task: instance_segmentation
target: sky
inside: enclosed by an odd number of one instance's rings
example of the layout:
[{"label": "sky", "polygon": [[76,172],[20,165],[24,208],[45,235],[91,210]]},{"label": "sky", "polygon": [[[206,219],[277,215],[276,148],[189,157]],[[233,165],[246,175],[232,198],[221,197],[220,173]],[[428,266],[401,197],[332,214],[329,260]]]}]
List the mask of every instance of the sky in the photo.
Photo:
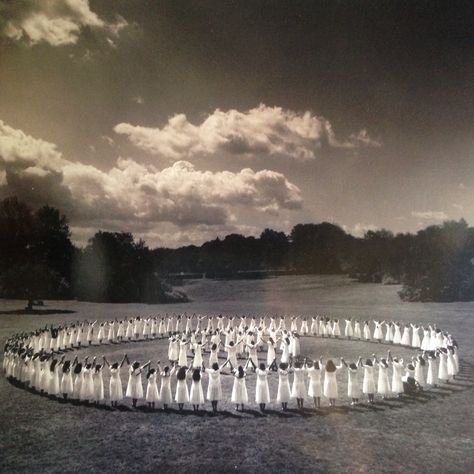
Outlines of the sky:
[{"label": "sky", "polygon": [[357,237],[374,228],[386,228],[396,232],[411,232],[446,220],[463,218],[474,225],[474,1],[305,1],[13,0],[0,0],[0,199],[15,195],[34,208],[46,204],[57,207],[68,217],[74,242],[82,246],[98,230],[131,232],[152,246],[180,247],[235,233],[257,236],[267,227],[287,232],[297,223],[332,221]]}]

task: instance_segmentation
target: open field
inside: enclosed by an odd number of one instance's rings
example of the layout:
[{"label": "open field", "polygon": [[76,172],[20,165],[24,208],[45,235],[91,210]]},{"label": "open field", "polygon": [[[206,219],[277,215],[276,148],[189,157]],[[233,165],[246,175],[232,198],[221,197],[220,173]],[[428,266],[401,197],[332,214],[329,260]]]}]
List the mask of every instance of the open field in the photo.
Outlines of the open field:
[{"label": "open field", "polygon": [[[322,314],[437,324],[453,334],[460,344],[461,374],[454,383],[401,400],[380,401],[374,406],[347,407],[345,372],[338,376],[341,397],[340,406],[333,410],[325,405],[318,411],[280,413],[275,403],[266,417],[250,406],[244,413],[236,412],[231,404],[223,402],[221,415],[213,416],[207,411],[196,415],[190,412],[151,413],[139,406],[135,411],[128,406],[118,410],[102,409],[58,402],[17,388],[0,377],[0,399],[2,404],[0,442],[0,472],[73,472],[85,470],[92,472],[253,472],[257,470],[264,472],[474,472],[474,416],[472,410],[474,399],[474,350],[471,343],[474,332],[474,303],[440,304],[402,303],[396,295],[397,287],[358,284],[339,277],[283,277],[260,281],[196,281],[183,288],[193,301],[186,304],[166,306],[96,304],[72,302],[47,302],[47,308],[76,310],[76,314],[40,315],[0,315],[0,338],[4,341],[10,334],[23,330],[31,330],[45,324],[82,319],[105,319],[170,312],[241,314]],[[349,361],[375,353],[381,355],[388,349],[388,345],[307,337],[302,339],[302,353],[309,356],[344,357]],[[167,342],[151,341],[89,348],[77,354],[106,354],[109,360],[117,360],[126,352],[134,359],[145,361],[151,358],[165,360]],[[20,308],[23,302],[1,301],[0,310]],[[415,352],[408,349],[393,348],[393,352],[407,357]],[[224,377],[224,394],[230,394],[231,377]],[[251,400],[254,393],[255,380],[251,377],[247,383]],[[270,376],[271,395],[276,393],[276,376]]]}]

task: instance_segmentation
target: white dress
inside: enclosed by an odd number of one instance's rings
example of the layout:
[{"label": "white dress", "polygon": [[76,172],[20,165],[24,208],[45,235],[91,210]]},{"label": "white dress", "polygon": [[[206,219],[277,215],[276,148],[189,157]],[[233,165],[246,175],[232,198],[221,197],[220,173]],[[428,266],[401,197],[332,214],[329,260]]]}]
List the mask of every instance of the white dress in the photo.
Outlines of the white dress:
[{"label": "white dress", "polygon": [[337,399],[338,397],[337,372],[337,368],[336,371],[332,372],[325,371],[324,383],[323,390],[324,396],[329,399]]},{"label": "white dress", "polygon": [[279,380],[277,394],[277,399],[276,399],[278,403],[286,403],[290,401],[290,395],[291,397],[290,391],[289,374],[288,370],[279,369]]},{"label": "white dress", "polygon": [[431,358],[428,358],[428,367],[427,380],[427,384],[432,385],[437,385],[438,383],[438,373],[436,364],[436,360],[437,359],[429,357]]},{"label": "white dress", "polygon": [[143,388],[141,375],[142,371],[140,368],[134,370],[133,367],[130,367],[129,372],[129,378],[126,391],[126,396],[133,399],[139,399],[143,398]]},{"label": "white dress", "polygon": [[93,399],[95,401],[103,401],[105,398],[104,389],[104,385],[102,373],[102,367],[98,370],[94,370],[93,375],[93,386],[94,384]]},{"label": "white dress", "polygon": [[212,369],[206,369],[205,373],[207,373],[209,377],[209,381],[207,391],[207,399],[210,401],[217,401],[222,400],[223,396],[221,383],[220,372],[219,370],[215,370],[211,368]]},{"label": "white dress", "polygon": [[375,392],[374,370],[374,366],[363,365],[364,369],[363,388],[363,393],[366,394],[374,394]]},{"label": "white dress", "polygon": [[180,404],[189,402],[189,393],[187,384],[186,379],[182,380],[177,380],[176,390],[175,395],[175,402]]},{"label": "white dress", "polygon": [[246,384],[246,379],[245,374],[241,379],[237,375],[238,371],[234,371],[234,380],[232,392],[231,397],[231,401],[236,404],[248,404],[248,394]]},{"label": "white dress", "polygon": [[312,367],[308,369],[307,368],[307,372],[309,380],[308,394],[310,398],[321,397],[322,393],[321,378],[321,370],[316,369]]},{"label": "white dress", "polygon": [[305,380],[306,370],[303,368],[294,368],[294,376],[291,393],[291,398],[304,398],[306,394]]},{"label": "white dress", "polygon": [[401,342],[401,345],[409,346],[411,341],[410,340],[410,330],[408,326],[405,326],[404,330],[403,331]]},{"label": "white dress", "polygon": [[447,363],[447,354],[440,352],[439,355],[438,379],[442,381],[446,381],[450,379],[451,378],[448,374]]},{"label": "white dress", "polygon": [[147,402],[158,402],[160,399],[159,393],[157,385],[157,375],[155,371],[154,373],[150,374],[148,378],[147,388],[146,393],[146,397],[145,397]]},{"label": "white dress", "polygon": [[403,385],[403,379],[402,381],[403,373],[403,363],[393,361],[392,364],[392,371],[393,369],[392,378],[392,392],[396,394],[399,394],[404,392]]},{"label": "white dress", "polygon": [[71,370],[66,371],[68,372],[63,372],[61,380],[61,392],[62,394],[66,394],[70,396],[72,396],[74,388],[73,383],[73,379]]},{"label": "white dress", "polygon": [[348,397],[356,399],[360,398],[361,392],[360,385],[358,377],[358,371],[359,370],[348,367]]},{"label": "white dress", "polygon": [[109,394],[110,401],[117,402],[123,400],[123,390],[122,383],[120,375],[120,368],[110,368]]},{"label": "white dress", "polygon": [[161,382],[160,397],[162,403],[167,405],[172,403],[172,402],[171,379],[169,371],[167,375],[166,376],[164,372],[162,372]]},{"label": "white dress", "polygon": [[205,398],[204,400],[204,395],[202,385],[201,378],[198,380],[192,380],[191,388],[190,393],[190,403],[194,405],[204,404]]},{"label": "white dress", "polygon": [[381,363],[379,363],[378,379],[377,388],[377,392],[382,395],[386,395],[390,393],[390,388],[388,372],[388,366],[385,366]]},{"label": "white dress", "polygon": [[255,400],[257,404],[266,404],[270,403],[270,398],[268,380],[268,369],[262,370],[257,367],[256,372],[257,379],[256,384]]},{"label": "white dress", "polygon": [[359,321],[356,321],[354,325],[354,337],[360,339],[361,339],[362,335],[361,330],[361,326]]},{"label": "white dress", "polygon": [[426,385],[426,381],[425,377],[424,368],[425,366],[420,363],[421,362],[417,360],[415,366],[415,379],[423,389]]}]

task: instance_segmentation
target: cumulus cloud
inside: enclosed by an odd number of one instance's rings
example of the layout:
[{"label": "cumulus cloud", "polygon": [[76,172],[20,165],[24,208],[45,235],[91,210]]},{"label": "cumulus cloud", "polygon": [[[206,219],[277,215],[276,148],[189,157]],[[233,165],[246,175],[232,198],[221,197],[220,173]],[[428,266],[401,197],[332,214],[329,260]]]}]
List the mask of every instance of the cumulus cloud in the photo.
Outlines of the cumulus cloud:
[{"label": "cumulus cloud", "polygon": [[140,164],[131,159],[118,158],[115,166],[106,171],[93,166],[65,159],[54,144],[30,136],[0,121],[0,196],[15,195],[33,205],[47,203],[58,207],[70,217],[76,227],[116,227],[132,230],[141,225],[147,227],[166,222],[179,226],[203,225],[208,226],[221,226],[234,225],[234,212],[240,210],[275,213],[299,209],[302,205],[301,193],[298,187],[288,181],[283,174],[269,170],[255,171],[247,167],[238,172],[223,171],[215,172],[198,170],[190,162],[181,160],[166,168],[160,170],[153,166]]},{"label": "cumulus cloud", "polygon": [[427,220],[442,221],[448,219],[448,215],[445,212],[441,211],[412,211],[411,213],[412,217],[418,218],[420,219]]},{"label": "cumulus cloud", "polygon": [[128,24],[124,18],[118,16],[114,22],[105,21],[90,9],[89,0],[20,0],[16,2],[11,2],[3,5],[6,20],[4,21],[3,34],[10,39],[17,40],[25,39],[29,45],[33,45],[44,42],[54,46],[60,46],[76,44],[83,29],[88,28],[103,31],[108,35],[114,37]]},{"label": "cumulus cloud", "polygon": [[279,155],[300,160],[311,160],[316,158],[320,149],[325,146],[336,148],[354,148],[362,146],[380,146],[380,143],[371,139],[365,129],[350,136],[348,140],[341,140],[337,138],[329,121],[308,111],[300,113],[278,107],[270,107],[262,105],[244,112],[234,110],[222,111],[217,109],[200,123],[196,125],[190,122],[184,114],[178,114],[170,118],[162,128],[152,128],[123,123],[117,124],[114,129],[116,133],[127,136],[131,143],[143,150],[172,160],[180,160],[196,155],[205,155],[224,154],[250,156]]}]

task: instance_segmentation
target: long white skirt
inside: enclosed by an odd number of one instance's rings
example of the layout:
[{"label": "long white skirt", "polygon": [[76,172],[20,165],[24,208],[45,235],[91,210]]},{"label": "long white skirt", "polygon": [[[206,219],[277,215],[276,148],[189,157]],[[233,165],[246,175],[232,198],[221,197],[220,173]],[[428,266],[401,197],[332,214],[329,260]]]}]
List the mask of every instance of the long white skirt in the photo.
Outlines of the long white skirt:
[{"label": "long white skirt", "polygon": [[188,387],[186,381],[187,380],[178,380],[177,383],[175,397],[175,402],[178,403],[185,403],[189,402],[189,394]]},{"label": "long white skirt", "polygon": [[195,404],[193,405],[199,404],[203,404],[205,400],[202,385],[201,380],[197,381],[193,381],[191,385],[190,398],[190,403]]},{"label": "long white skirt", "polygon": [[240,404],[248,404],[248,394],[247,390],[245,377],[242,378],[234,377],[233,390],[232,388],[231,400],[233,403]]}]

